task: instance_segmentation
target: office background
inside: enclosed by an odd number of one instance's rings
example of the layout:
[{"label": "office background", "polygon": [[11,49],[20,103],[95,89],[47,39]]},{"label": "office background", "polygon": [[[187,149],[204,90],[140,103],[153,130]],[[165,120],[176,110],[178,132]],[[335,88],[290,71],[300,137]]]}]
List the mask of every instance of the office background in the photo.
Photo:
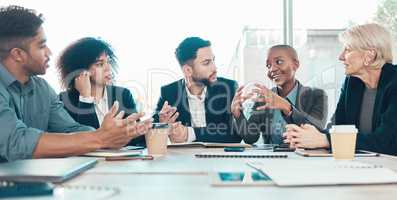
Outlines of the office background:
[{"label": "office background", "polygon": [[259,81],[271,86],[265,75],[265,64],[266,51],[270,46],[281,43],[293,45],[297,49],[301,63],[297,77],[304,84],[321,88],[327,92],[329,99],[329,118],[335,108],[344,74],[343,65],[337,60],[342,47],[338,40],[338,33],[351,25],[369,22],[378,22],[388,27],[397,39],[397,0],[370,0],[366,1],[354,0],[326,0],[322,1],[310,0],[236,0],[232,1],[194,0],[171,0],[163,1],[157,0],[133,1],[79,0],[57,1],[1,0],[1,5],[19,5],[35,9],[44,15],[46,20],[44,24],[49,46],[53,53],[49,69],[44,77],[54,88],[57,92],[61,91],[57,73],[54,64],[60,52],[66,45],[79,38],[89,36],[100,37],[112,44],[119,59],[119,72],[116,78],[116,84],[125,86],[131,90],[141,110],[152,111],[158,98],[160,86],[183,77],[174,55],[175,46],[184,38],[195,35],[211,40],[218,69],[218,75],[236,79],[241,85]]}]

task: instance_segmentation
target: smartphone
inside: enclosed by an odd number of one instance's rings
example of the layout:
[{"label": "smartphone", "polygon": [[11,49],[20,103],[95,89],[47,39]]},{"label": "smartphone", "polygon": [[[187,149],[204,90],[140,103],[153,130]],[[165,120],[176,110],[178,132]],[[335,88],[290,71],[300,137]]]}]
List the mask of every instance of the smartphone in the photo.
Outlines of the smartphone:
[{"label": "smartphone", "polygon": [[227,152],[242,152],[246,149],[243,147],[224,147],[224,151]]},{"label": "smartphone", "polygon": [[52,195],[53,193],[54,187],[51,183],[35,182],[10,182],[0,181],[0,198],[11,197],[33,196],[48,195]]},{"label": "smartphone", "polygon": [[152,128],[154,129],[163,128],[167,128],[170,126],[166,123],[152,123]]},{"label": "smartphone", "polygon": [[273,152],[294,152],[295,150],[294,148],[290,148],[289,145],[290,144],[282,143],[284,144],[275,145],[273,148]]},{"label": "smartphone", "polygon": [[146,148],[142,146],[141,146],[126,146],[121,149],[126,150],[142,150]]}]

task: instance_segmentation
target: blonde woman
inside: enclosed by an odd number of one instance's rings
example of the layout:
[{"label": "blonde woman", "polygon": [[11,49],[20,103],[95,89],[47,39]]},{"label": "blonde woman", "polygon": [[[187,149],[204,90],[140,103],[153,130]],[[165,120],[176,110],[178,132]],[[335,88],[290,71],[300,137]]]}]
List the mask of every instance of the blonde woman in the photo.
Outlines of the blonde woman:
[{"label": "blonde woman", "polygon": [[[392,64],[392,41],[390,33],[383,27],[377,24],[366,24],[353,27],[341,33],[340,40],[343,44],[344,48],[338,59],[345,65],[345,74],[347,75],[344,83],[334,116],[333,121],[336,125],[353,124],[360,130],[357,136],[356,148],[382,153],[397,155],[397,135],[395,131],[397,127],[397,68]],[[329,134],[324,134],[311,125],[306,125],[300,126],[292,125],[287,125],[287,130],[284,134],[285,140],[283,141],[289,143],[293,147],[317,148],[319,147],[330,148],[330,139]]]}]

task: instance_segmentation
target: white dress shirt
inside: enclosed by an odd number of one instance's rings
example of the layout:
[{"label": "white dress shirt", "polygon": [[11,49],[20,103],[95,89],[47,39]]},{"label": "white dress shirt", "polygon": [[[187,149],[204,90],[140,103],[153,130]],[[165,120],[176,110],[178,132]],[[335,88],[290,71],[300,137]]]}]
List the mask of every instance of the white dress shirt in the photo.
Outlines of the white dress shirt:
[{"label": "white dress shirt", "polygon": [[185,87],[189,106],[189,110],[191,115],[191,127],[188,127],[188,138],[187,142],[191,142],[196,140],[196,136],[193,127],[206,127],[206,120],[205,103],[205,99],[207,91],[207,87],[205,87],[200,95],[201,96],[197,96],[192,94],[191,93],[187,87]]},{"label": "white dress shirt", "polygon": [[104,119],[104,117],[109,110],[108,100],[107,95],[107,90],[105,86],[104,90],[103,97],[97,101],[92,97],[87,97],[79,96],[79,101],[86,103],[94,103],[94,106],[99,125],[101,126],[102,123]]}]

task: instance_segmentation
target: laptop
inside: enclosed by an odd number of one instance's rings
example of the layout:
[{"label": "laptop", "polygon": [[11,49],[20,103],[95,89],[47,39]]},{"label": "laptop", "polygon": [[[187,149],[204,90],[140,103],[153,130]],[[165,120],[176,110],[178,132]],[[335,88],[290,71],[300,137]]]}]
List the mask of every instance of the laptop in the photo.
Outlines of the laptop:
[{"label": "laptop", "polygon": [[20,160],[6,163],[0,163],[0,181],[30,182],[47,182],[60,183],[74,177],[92,167],[97,163],[97,159],[93,158],[79,157],[72,157],[70,158],[39,159]]}]

